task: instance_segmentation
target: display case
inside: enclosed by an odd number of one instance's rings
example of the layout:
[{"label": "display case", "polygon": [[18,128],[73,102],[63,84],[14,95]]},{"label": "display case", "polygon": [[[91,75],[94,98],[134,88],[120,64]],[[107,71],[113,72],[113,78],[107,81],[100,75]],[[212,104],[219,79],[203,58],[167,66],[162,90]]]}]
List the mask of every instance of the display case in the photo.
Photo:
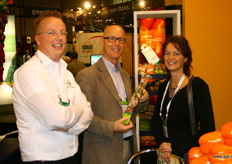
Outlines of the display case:
[{"label": "display case", "polygon": [[134,14],[134,59],[135,81],[135,88],[138,84],[142,73],[143,74],[151,74],[152,78],[146,89],[148,90],[149,94],[149,105],[142,112],[137,115],[136,120],[137,127],[136,135],[138,139],[138,150],[145,149],[151,147],[155,147],[155,140],[151,134],[150,120],[154,111],[154,107],[157,96],[158,87],[161,82],[166,79],[166,75],[164,66],[162,63],[162,44],[169,35],[181,35],[181,19],[180,10],[160,10],[158,11],[135,11]]}]

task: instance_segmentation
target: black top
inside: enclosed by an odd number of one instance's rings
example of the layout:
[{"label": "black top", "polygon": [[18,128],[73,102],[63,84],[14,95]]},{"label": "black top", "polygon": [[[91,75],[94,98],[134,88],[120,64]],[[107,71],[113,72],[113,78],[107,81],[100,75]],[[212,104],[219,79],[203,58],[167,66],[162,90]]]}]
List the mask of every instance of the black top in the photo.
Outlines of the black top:
[{"label": "black top", "polygon": [[[176,93],[172,100],[169,111],[167,123],[168,131],[168,139],[163,135],[162,122],[160,115],[160,107],[163,96],[168,80],[167,80],[160,84],[158,94],[158,98],[156,103],[155,110],[152,120],[152,133],[154,134],[156,142],[157,142],[158,146],[163,142],[170,142],[172,149],[172,154],[182,157],[186,154],[191,147],[199,146],[198,140],[202,134],[215,130],[215,125],[212,105],[210,93],[208,86],[204,80],[198,77],[195,77],[192,82],[192,86],[195,115],[196,115],[196,122],[200,124],[198,133],[193,136],[192,137],[189,115],[188,103],[187,98],[187,85]],[[167,91],[163,105],[163,110],[167,111],[166,110],[167,102],[169,98],[169,92]]]}]

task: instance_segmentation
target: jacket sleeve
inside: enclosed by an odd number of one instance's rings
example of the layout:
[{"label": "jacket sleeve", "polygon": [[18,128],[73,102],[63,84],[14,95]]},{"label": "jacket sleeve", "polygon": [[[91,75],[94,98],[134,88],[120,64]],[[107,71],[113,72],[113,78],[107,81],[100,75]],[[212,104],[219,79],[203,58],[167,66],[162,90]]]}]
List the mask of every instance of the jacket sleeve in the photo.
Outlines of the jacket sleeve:
[{"label": "jacket sleeve", "polygon": [[[198,146],[198,140],[200,136],[208,132],[216,130],[215,129],[215,124],[214,119],[213,110],[210,93],[208,85],[201,79],[196,77],[195,79],[194,77],[192,88],[193,86],[193,93],[194,107],[197,125],[196,125],[198,128],[198,132],[194,135],[189,134],[189,138],[183,141],[176,143],[172,143],[172,153],[177,155],[181,155],[181,156],[188,151],[191,147]],[[160,111],[160,106],[165,86],[164,87],[163,83],[159,86],[158,99],[155,107],[155,111],[152,120],[152,131],[155,137],[156,143],[157,141],[158,146],[163,142],[169,142],[169,140],[164,137],[162,127],[162,121],[159,115]],[[189,117],[188,114],[186,117],[190,118]],[[188,110],[188,108],[185,109]],[[177,119],[179,118],[174,118]]]},{"label": "jacket sleeve", "polygon": [[[195,77],[193,81],[193,86],[192,84],[193,90],[193,96],[194,106],[196,121],[198,129],[198,132],[190,138],[182,143],[182,145],[177,145],[181,148],[178,150],[181,150],[183,152],[188,152],[188,151],[191,147],[198,146],[198,141],[201,136],[206,133],[213,131],[215,131],[215,123],[213,109],[211,97],[209,88],[206,82],[202,79],[198,77]],[[181,152],[176,152],[179,153]]]},{"label": "jacket sleeve", "polygon": [[[85,95],[88,101],[91,102],[92,108],[94,113],[94,107],[93,105],[95,101],[95,96],[99,96],[100,95],[96,95],[96,91],[94,89],[95,84],[94,86],[95,80],[93,79],[96,78],[97,78],[94,74],[93,76],[92,76],[93,72],[90,71],[92,70],[86,69],[81,71],[77,74],[76,79],[77,82],[81,88],[82,91]],[[104,137],[110,139],[114,138],[113,137],[114,121],[110,121],[106,119],[104,119],[94,114],[93,119],[88,129],[88,131],[89,131],[99,136]],[[92,77],[95,76],[93,78]]]}]

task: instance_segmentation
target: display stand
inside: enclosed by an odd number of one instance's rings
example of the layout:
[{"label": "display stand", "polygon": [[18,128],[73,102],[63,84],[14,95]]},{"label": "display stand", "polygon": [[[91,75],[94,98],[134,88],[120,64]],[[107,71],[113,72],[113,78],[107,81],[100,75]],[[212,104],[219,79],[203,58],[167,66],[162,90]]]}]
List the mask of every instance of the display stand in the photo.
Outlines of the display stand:
[{"label": "display stand", "polygon": [[[144,18],[172,18],[173,20],[173,35],[180,35],[181,33],[181,23],[180,10],[162,10],[158,11],[135,11],[134,14],[134,61],[135,73],[135,77],[138,77],[138,67],[139,61],[138,62],[139,51],[139,46],[138,41],[139,43],[138,37],[139,39],[138,32],[139,25],[138,23],[139,19]],[[138,84],[138,78],[135,78],[135,86],[139,85]]]}]

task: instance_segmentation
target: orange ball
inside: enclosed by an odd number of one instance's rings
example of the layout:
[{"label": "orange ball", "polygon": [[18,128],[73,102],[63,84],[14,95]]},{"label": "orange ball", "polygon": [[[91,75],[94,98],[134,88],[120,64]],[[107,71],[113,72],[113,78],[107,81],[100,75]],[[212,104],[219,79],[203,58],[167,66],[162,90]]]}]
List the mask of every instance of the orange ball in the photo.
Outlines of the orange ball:
[{"label": "orange ball", "polygon": [[212,131],[214,132],[205,133],[207,134],[202,135],[199,139],[200,148],[203,153],[208,154],[210,149],[213,146],[211,145],[218,144],[224,144],[224,137],[223,139],[222,135],[220,131]]},{"label": "orange ball", "polygon": [[212,146],[210,150],[210,154],[215,155],[225,154],[229,154],[232,155],[232,146],[230,146],[223,144],[216,144]]},{"label": "orange ball", "polygon": [[231,146],[232,146],[232,138],[226,138],[224,137],[225,144]]},{"label": "orange ball", "polygon": [[191,161],[190,164],[211,164],[209,159],[208,156],[209,155],[206,155],[202,156]]},{"label": "orange ball", "polygon": [[232,121],[230,122],[228,122],[222,125],[221,130],[222,136],[226,138],[232,138]]},{"label": "orange ball", "polygon": [[190,162],[195,159],[197,158],[201,158],[199,157],[206,155],[201,151],[200,147],[195,147],[191,148],[188,152],[188,158],[189,162]]}]

